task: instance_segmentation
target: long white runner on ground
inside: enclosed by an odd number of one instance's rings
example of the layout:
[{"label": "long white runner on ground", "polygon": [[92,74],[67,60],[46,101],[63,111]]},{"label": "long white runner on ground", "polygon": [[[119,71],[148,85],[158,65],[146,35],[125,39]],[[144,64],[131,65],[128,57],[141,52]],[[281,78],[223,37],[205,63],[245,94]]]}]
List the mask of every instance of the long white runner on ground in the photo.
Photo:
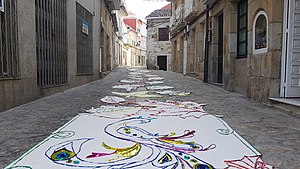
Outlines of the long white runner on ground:
[{"label": "long white runner on ground", "polygon": [[22,168],[29,168],[33,169],[50,168],[56,169],[65,168],[88,168],[127,169],[131,168],[146,169],[156,168],[177,169],[184,169],[188,168],[201,169],[219,169],[223,168],[234,169],[252,169],[259,168],[268,169],[273,168],[261,160],[260,153],[233,130],[222,119],[207,113],[203,109],[204,105],[191,102],[184,102],[168,101],[164,102],[152,101],[134,103],[132,111],[125,107],[123,112],[121,106],[112,106],[106,111],[105,107],[95,113],[80,114],[68,123],[55,132],[45,140],[26,153],[5,169]]}]

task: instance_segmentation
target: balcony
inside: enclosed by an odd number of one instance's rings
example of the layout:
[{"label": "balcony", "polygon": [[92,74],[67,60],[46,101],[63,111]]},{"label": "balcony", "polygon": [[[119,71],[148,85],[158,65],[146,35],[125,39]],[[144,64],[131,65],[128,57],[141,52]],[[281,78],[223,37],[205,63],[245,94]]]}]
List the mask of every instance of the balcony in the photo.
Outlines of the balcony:
[{"label": "balcony", "polygon": [[171,17],[170,21],[171,23],[170,22],[171,28],[170,26],[171,32],[173,32],[179,30],[185,26],[184,19],[184,4],[182,4],[178,6],[174,13]]},{"label": "balcony", "polygon": [[108,6],[108,8],[110,12],[114,10],[120,10],[120,4],[119,0],[105,0],[105,2]]},{"label": "balcony", "polygon": [[187,22],[189,19],[190,18],[197,15],[197,7],[196,0],[185,0],[185,13],[184,17]]},{"label": "balcony", "polygon": [[185,0],[185,8],[184,12],[185,10],[184,17],[185,21],[187,21],[187,22],[197,17],[197,15],[204,11],[205,10],[205,6],[204,3],[200,3],[200,1],[198,0]]}]

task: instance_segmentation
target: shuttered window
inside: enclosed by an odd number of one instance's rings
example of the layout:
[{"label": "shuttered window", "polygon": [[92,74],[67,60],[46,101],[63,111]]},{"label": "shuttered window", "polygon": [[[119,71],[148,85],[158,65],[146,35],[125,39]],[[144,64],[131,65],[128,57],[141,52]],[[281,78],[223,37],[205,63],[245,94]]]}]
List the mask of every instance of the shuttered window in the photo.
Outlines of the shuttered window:
[{"label": "shuttered window", "polygon": [[169,41],[169,29],[167,28],[159,28],[159,41]]}]

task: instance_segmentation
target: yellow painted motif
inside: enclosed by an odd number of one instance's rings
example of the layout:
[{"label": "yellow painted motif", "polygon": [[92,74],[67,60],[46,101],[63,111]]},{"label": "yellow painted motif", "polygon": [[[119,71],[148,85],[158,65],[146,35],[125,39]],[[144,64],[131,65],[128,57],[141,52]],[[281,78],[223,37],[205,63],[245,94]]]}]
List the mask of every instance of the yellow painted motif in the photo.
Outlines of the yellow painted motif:
[{"label": "yellow painted motif", "polygon": [[140,143],[136,143],[134,146],[125,148],[113,148],[107,145],[106,145],[103,141],[102,146],[105,148],[109,150],[115,150],[114,154],[121,155],[119,156],[125,157],[129,157],[129,158],[137,155],[139,152],[141,148],[141,147]]},{"label": "yellow painted motif", "polygon": [[157,161],[161,164],[172,161],[172,158],[167,152],[162,158]]}]

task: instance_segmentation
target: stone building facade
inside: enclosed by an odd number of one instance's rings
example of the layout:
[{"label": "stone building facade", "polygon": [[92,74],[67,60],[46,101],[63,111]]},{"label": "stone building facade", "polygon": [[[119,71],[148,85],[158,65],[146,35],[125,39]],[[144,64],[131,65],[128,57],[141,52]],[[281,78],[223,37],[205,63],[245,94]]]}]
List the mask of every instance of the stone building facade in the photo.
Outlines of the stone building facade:
[{"label": "stone building facade", "polygon": [[126,26],[127,30],[124,36],[124,44],[126,48],[127,46],[127,62],[126,66],[141,67],[145,67],[146,65],[146,23],[139,19],[134,15],[130,15],[126,17],[123,20]]},{"label": "stone building facade", "polygon": [[164,71],[171,70],[171,44],[169,35],[169,31],[171,12],[171,4],[169,4],[164,7],[158,10],[153,11],[153,12],[146,17],[147,21],[147,68],[149,69],[153,69],[166,70]]},{"label": "stone building facade", "polygon": [[[114,53],[109,51],[112,47],[105,52],[103,46],[110,46],[105,41],[110,41],[113,39],[108,37],[113,35],[114,26],[111,11],[119,9],[119,0],[113,0],[108,1],[98,0],[93,1],[77,0],[65,0],[55,1],[41,0],[6,0],[4,9],[0,11],[1,19],[1,34],[2,32],[0,59],[0,111],[49,95],[99,79],[102,72],[110,69],[108,57]],[[103,32],[106,32],[105,37]]]},{"label": "stone building facade", "polygon": [[170,30],[172,45],[172,67],[173,71],[197,77],[206,82],[220,85],[228,91],[235,91],[243,94],[252,99],[266,103],[270,103],[270,99],[300,97],[300,65],[300,56],[298,42],[298,13],[300,10],[300,3],[296,0],[266,0],[262,1],[258,0],[206,0],[202,1],[192,0],[175,0],[172,4],[172,12]]},{"label": "stone building facade", "polygon": [[127,66],[127,59],[128,47],[125,46],[124,41],[125,40],[124,37],[127,32],[127,27],[123,20],[125,18],[129,15],[129,13],[127,5],[125,0],[121,0],[120,3],[120,10],[116,12],[117,19],[118,29],[116,33],[117,39],[116,37],[115,54],[116,52],[115,57],[116,63],[115,61],[115,66]]}]

